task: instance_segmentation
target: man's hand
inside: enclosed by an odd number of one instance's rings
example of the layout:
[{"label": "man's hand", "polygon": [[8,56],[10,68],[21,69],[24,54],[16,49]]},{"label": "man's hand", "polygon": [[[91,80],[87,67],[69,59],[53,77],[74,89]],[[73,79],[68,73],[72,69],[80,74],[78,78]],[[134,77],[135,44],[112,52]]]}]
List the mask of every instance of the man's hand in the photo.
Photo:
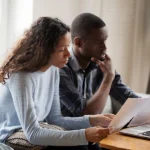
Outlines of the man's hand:
[{"label": "man's hand", "polygon": [[91,115],[89,118],[91,125],[94,126],[108,127],[108,126],[114,117],[116,115],[112,114],[100,114],[96,115]]},{"label": "man's hand", "polygon": [[103,61],[101,61],[96,58],[92,58],[91,60],[97,64],[98,64],[98,65],[104,74],[104,77],[107,77],[108,79],[108,77],[113,80],[115,75],[115,70],[113,68],[112,62],[110,57],[106,54],[105,56],[105,60]]},{"label": "man's hand", "polygon": [[98,143],[98,142],[104,138],[105,138],[109,135],[110,131],[109,128],[95,127],[90,127],[92,128],[87,128],[85,131],[86,140],[90,142]]}]

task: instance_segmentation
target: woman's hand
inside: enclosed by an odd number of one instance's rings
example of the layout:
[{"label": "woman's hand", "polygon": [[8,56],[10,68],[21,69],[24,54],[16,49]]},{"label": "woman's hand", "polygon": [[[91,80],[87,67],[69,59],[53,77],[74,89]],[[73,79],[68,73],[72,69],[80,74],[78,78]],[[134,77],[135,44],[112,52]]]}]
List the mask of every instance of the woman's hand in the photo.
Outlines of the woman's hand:
[{"label": "woman's hand", "polygon": [[91,115],[89,118],[91,125],[94,126],[108,127],[108,126],[114,117],[116,115],[112,114],[100,114],[96,115]]},{"label": "woman's hand", "polygon": [[109,128],[95,127],[90,127],[92,128],[87,128],[85,131],[86,140],[90,142],[98,143],[98,142],[104,138],[106,138],[109,134],[110,133],[110,129]]}]

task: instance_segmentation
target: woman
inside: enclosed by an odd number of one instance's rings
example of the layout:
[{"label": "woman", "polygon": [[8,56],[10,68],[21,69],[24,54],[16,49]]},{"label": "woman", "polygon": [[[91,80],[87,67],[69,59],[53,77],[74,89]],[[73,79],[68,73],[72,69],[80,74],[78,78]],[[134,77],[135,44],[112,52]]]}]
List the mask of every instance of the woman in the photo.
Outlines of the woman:
[{"label": "woman", "polygon": [[[0,89],[1,93],[0,98],[0,142],[5,142],[8,137],[17,129],[22,128],[26,137],[30,143],[37,145],[66,146],[70,146],[87,145],[87,141],[94,142],[98,142],[109,134],[109,129],[99,128],[90,126],[107,126],[110,122],[113,116],[111,115],[98,115],[78,117],[79,118],[62,117],[60,110],[59,93],[59,73],[58,69],[64,66],[67,62],[70,55],[68,51],[68,47],[70,42],[70,28],[59,20],[47,17],[41,17],[32,25],[30,29],[26,31],[24,35],[14,48],[11,53],[6,59],[2,65],[0,69],[0,77],[1,85]],[[55,124],[65,128],[73,131],[58,131],[49,129],[41,128],[38,122],[46,120],[50,124]]]}]

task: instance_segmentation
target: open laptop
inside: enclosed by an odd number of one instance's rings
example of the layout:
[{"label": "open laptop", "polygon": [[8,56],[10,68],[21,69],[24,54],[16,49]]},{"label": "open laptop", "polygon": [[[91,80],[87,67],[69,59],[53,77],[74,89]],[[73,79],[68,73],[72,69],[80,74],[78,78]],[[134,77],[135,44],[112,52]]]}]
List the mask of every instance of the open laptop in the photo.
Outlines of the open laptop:
[{"label": "open laptop", "polygon": [[146,124],[144,125],[133,127],[131,127],[120,130],[120,133],[127,135],[135,136],[136,137],[145,138],[150,140],[150,124]]},{"label": "open laptop", "polygon": [[[139,137],[143,138],[150,139],[150,107],[149,109],[150,103],[150,97],[146,97],[148,98],[129,98],[121,108],[114,118],[111,122],[109,126],[113,127],[113,128],[112,132],[116,132],[118,131],[123,134]],[[123,128],[126,127],[128,128]]]}]

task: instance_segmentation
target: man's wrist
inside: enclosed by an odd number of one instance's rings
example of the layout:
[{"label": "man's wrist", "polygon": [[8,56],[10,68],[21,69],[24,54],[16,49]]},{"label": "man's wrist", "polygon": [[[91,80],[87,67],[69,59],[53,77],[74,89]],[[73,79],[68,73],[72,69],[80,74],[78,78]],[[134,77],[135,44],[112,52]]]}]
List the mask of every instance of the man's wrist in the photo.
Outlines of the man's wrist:
[{"label": "man's wrist", "polygon": [[105,74],[104,76],[103,83],[108,84],[108,83],[112,83],[112,82],[114,78],[114,74],[112,73],[108,73],[110,74]]}]

